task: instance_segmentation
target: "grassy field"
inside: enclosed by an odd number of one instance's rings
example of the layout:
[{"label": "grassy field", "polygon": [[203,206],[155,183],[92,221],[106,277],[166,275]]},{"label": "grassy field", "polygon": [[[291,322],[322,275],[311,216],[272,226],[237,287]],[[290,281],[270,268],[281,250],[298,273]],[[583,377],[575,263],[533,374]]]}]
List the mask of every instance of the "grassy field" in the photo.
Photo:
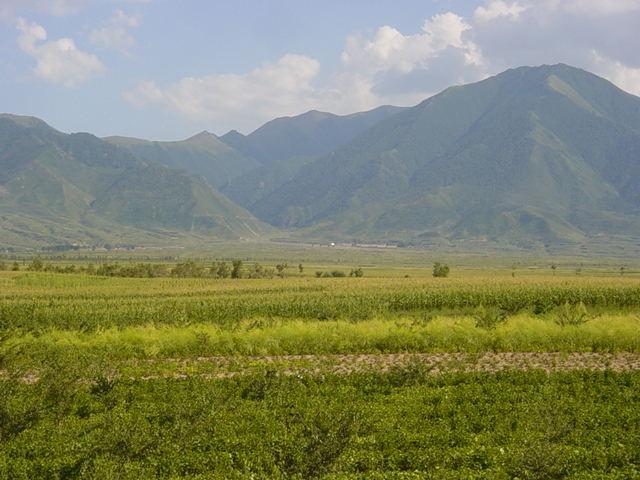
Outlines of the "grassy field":
[{"label": "grassy field", "polygon": [[640,279],[631,267],[621,275],[612,264],[554,268],[455,266],[449,278],[433,278],[429,267],[380,263],[363,267],[364,278],[315,278],[315,271],[354,267],[317,259],[300,272],[295,264],[286,269],[286,278],[244,279],[186,278],[121,278],[73,273],[0,272],[0,478],[349,478],[522,478],[640,478]]}]

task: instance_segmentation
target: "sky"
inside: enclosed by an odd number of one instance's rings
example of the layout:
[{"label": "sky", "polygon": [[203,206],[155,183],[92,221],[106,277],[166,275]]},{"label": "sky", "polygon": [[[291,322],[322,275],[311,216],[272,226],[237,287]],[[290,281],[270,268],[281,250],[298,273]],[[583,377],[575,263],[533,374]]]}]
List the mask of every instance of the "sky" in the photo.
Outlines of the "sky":
[{"label": "sky", "polygon": [[371,109],[384,104],[411,106],[452,85],[474,82],[516,66],[565,63],[599,74],[629,92],[640,96],[640,0],[128,0],[0,0],[0,111],[37,116],[64,132],[87,131],[100,136],[123,135],[162,140],[182,139],[205,129],[220,135],[233,128],[247,134],[272,118],[299,114],[312,109],[344,114]]}]

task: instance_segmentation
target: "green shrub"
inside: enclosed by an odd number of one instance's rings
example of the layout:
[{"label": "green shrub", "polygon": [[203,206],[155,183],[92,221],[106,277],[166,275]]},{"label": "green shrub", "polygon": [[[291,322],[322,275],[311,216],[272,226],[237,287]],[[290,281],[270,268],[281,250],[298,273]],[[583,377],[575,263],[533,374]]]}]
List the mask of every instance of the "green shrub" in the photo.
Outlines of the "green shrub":
[{"label": "green shrub", "polygon": [[449,266],[445,264],[441,264],[440,262],[435,262],[433,266],[433,268],[432,273],[433,277],[441,278],[448,277],[450,270]]},{"label": "green shrub", "polygon": [[359,267],[359,268],[352,269],[349,275],[351,277],[363,277],[364,275],[363,269]]},{"label": "green shrub", "polygon": [[557,309],[557,313],[554,319],[555,323],[561,326],[573,326],[580,325],[587,322],[589,319],[587,309],[583,302],[580,302],[576,304],[567,303]]},{"label": "green shrub", "polygon": [[482,304],[474,313],[475,326],[479,328],[490,329],[494,329],[499,325],[506,322],[507,318],[507,312],[498,308],[494,307],[485,308]]},{"label": "green shrub", "polygon": [[31,271],[35,271],[38,272],[43,270],[44,268],[44,264],[41,258],[37,257],[32,260],[32,261],[28,267],[27,270]]}]

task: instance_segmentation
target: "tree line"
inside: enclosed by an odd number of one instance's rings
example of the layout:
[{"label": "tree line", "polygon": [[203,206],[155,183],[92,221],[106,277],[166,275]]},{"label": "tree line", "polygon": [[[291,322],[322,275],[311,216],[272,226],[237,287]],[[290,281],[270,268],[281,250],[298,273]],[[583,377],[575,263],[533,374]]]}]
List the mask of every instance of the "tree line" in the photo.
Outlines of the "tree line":
[{"label": "tree line", "polygon": [[[184,278],[249,279],[273,278],[277,277],[282,278],[286,277],[289,265],[285,263],[279,263],[274,266],[261,264],[256,262],[246,263],[241,260],[223,261],[217,261],[210,264],[199,263],[191,259],[173,265],[162,263],[132,263],[122,264],[118,263],[88,264],[80,266],[72,264],[60,265],[62,264],[45,263],[41,258],[36,257],[27,265],[22,267],[17,261],[10,265],[0,261],[0,271],[2,270],[61,273],[81,273],[91,275],[114,277],[145,278],[167,277]],[[347,273],[339,270],[328,272],[316,272],[315,277],[346,277]],[[364,275],[362,268],[354,268],[348,275],[352,277],[360,277]],[[299,274],[303,275],[304,267],[300,263],[297,268]]]}]

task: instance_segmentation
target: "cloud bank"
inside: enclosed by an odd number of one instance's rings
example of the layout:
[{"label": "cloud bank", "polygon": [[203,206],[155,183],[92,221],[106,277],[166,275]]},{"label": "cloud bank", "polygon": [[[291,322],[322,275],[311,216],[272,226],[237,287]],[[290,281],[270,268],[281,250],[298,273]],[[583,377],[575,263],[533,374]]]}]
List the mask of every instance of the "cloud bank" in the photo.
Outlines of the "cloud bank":
[{"label": "cloud bank", "polygon": [[47,32],[41,25],[19,18],[16,23],[16,27],[19,32],[17,42],[22,51],[28,54],[37,62],[33,71],[36,76],[51,83],[69,87],[75,86],[95,76],[102,74],[106,70],[103,64],[95,55],[79,50],[72,38],[61,38],[57,40],[47,40]]},{"label": "cloud bank", "polygon": [[113,49],[128,55],[130,50],[136,43],[135,39],[130,32],[130,29],[138,27],[141,22],[141,15],[127,15],[121,10],[117,10],[114,16],[102,27],[91,31],[89,35],[90,41],[97,46],[106,49]]},{"label": "cloud bank", "polygon": [[564,62],[587,69],[607,78],[629,92],[640,94],[640,61],[637,28],[640,23],[640,0],[487,0],[480,3],[468,19],[453,12],[445,12],[426,19],[418,33],[403,32],[391,25],[382,25],[370,35],[354,34],[346,39],[338,69],[321,82],[318,78],[321,66],[317,60],[301,54],[289,54],[243,74],[213,74],[201,77],[186,77],[167,85],[159,85],[152,80],[146,80],[124,95],[127,100],[136,106],[158,106],[195,121],[207,121],[214,129],[232,125],[247,132],[273,117],[297,114],[312,108],[344,113],[373,108],[382,104],[412,105],[450,85],[480,80],[510,67]]}]

